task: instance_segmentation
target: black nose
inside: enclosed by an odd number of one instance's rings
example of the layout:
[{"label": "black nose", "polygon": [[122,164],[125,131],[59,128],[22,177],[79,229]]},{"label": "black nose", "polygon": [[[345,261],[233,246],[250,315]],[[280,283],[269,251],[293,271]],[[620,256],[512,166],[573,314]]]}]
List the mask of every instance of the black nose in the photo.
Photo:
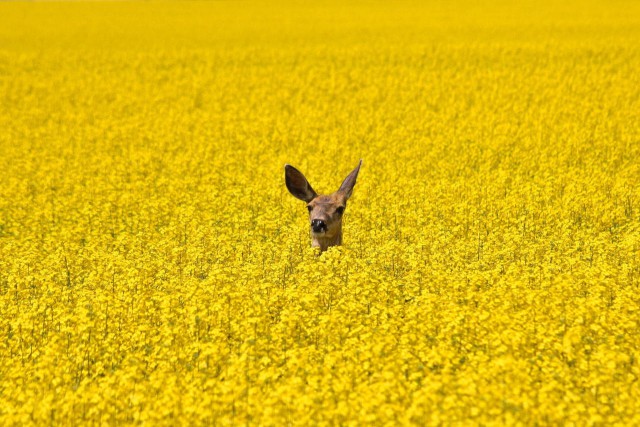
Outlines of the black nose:
[{"label": "black nose", "polygon": [[311,220],[311,226],[314,232],[319,233],[327,230],[327,226],[325,222],[321,220]]}]

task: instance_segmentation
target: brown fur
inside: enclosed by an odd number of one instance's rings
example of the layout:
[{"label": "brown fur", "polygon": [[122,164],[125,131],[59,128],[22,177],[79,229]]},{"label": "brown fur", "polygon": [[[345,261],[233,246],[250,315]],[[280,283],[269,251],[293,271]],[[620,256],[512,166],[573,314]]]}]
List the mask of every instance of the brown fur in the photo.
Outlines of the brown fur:
[{"label": "brown fur", "polygon": [[341,245],[342,241],[342,215],[336,209],[340,207],[346,208],[346,199],[343,193],[336,192],[329,195],[316,197],[306,205],[312,208],[309,214],[309,218],[310,222],[317,219],[325,221],[327,225],[327,230],[322,233],[316,233],[312,230],[310,231],[312,242],[312,247],[318,247],[323,251],[332,246]]},{"label": "brown fur", "polygon": [[343,182],[339,190],[329,195],[318,195],[301,172],[289,165],[285,165],[285,182],[291,194],[307,203],[310,226],[315,221],[322,221],[327,228],[320,232],[315,232],[312,226],[310,231],[312,247],[318,247],[322,251],[326,251],[328,247],[342,245],[342,220],[343,214],[340,210],[344,211],[348,200],[351,195],[362,161],[359,164]]}]

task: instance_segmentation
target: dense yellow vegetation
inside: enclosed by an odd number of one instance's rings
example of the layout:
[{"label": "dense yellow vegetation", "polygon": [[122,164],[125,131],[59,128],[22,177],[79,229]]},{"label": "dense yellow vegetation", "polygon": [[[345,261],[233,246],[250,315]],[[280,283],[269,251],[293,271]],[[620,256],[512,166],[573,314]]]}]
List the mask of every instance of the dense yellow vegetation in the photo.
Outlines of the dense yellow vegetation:
[{"label": "dense yellow vegetation", "polygon": [[[640,5],[630,2],[474,2],[332,3],[227,1],[162,3],[0,3],[0,424],[157,425],[308,425],[487,424],[558,425],[640,424],[640,87]],[[306,208],[284,188],[284,163],[299,167],[319,192],[333,192],[361,157],[365,160],[345,217],[345,245],[318,256],[309,246]]]}]

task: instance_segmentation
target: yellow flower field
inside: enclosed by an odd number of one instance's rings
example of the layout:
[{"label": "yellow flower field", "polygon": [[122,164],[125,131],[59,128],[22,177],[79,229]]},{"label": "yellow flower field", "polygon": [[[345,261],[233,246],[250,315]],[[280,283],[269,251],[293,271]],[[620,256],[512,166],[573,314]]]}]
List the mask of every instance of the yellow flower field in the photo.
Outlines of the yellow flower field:
[{"label": "yellow flower field", "polygon": [[[61,2],[0,3],[0,425],[541,425],[639,425],[640,391],[640,3],[627,1],[454,2],[247,2]],[[284,163],[298,167],[321,193],[333,192],[361,158],[364,162],[345,216],[344,244],[319,255],[310,246],[306,207],[284,187]]]}]

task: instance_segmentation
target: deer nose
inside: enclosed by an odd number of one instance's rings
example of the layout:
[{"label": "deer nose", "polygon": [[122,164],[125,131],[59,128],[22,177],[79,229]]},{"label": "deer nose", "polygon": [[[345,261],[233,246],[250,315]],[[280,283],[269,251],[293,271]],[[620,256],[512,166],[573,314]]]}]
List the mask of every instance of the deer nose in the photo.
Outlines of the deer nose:
[{"label": "deer nose", "polygon": [[314,232],[319,233],[327,230],[327,226],[325,222],[321,220],[316,219],[311,221],[311,226]]}]

